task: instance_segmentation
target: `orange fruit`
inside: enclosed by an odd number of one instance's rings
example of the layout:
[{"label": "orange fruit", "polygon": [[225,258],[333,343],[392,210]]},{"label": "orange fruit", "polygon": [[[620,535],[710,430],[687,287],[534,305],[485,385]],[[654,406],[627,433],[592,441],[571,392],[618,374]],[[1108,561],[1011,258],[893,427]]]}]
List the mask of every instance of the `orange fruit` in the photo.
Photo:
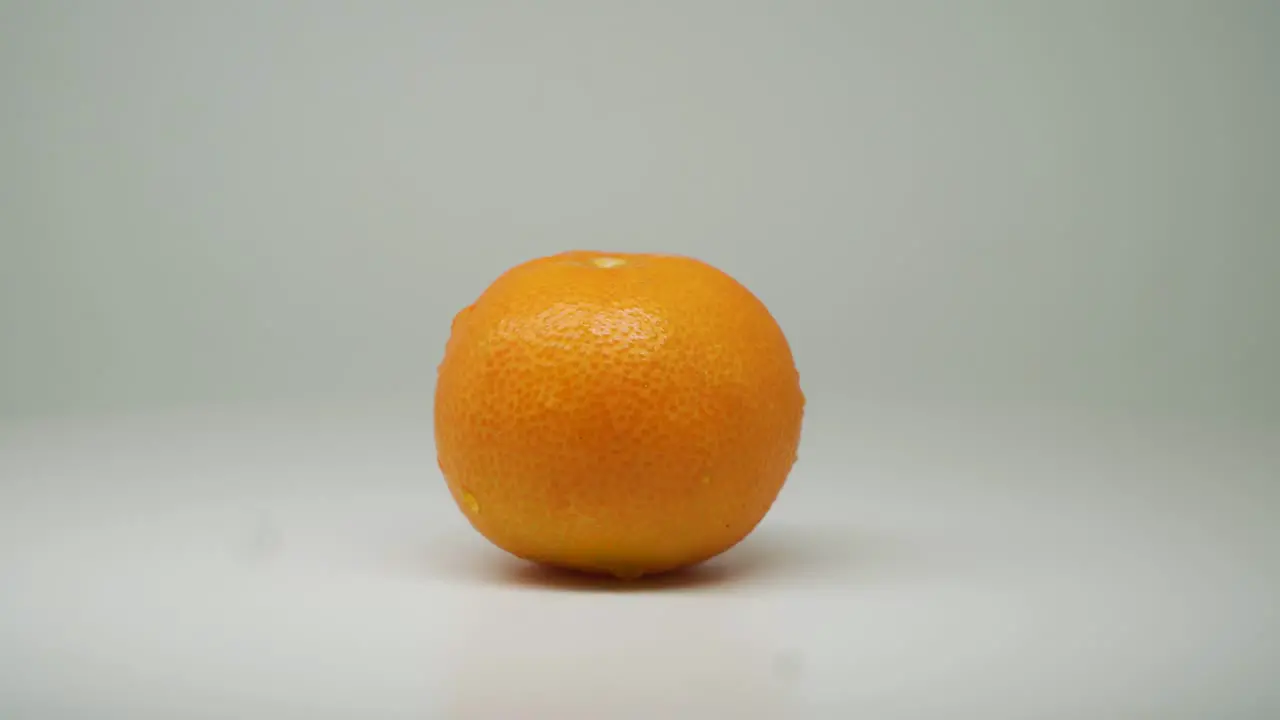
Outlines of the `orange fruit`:
[{"label": "orange fruit", "polygon": [[796,459],[805,401],[790,347],[775,319],[757,297],[727,274],[699,260],[682,256],[574,251],[528,261],[506,271],[454,319],[436,382],[435,437],[439,464],[453,498],[473,527],[496,546],[523,559],[555,566],[631,578],[697,564],[732,548],[754,529],[773,505]]}]

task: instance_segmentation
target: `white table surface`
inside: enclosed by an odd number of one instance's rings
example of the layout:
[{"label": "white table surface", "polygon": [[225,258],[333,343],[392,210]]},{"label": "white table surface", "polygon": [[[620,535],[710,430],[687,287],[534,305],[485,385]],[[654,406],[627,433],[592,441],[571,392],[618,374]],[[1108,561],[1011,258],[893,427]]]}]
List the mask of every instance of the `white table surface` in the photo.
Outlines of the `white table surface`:
[{"label": "white table surface", "polygon": [[11,423],[0,427],[0,717],[5,718],[942,718],[1280,718],[1277,571],[1280,567],[1280,435],[1259,429],[1118,423],[940,420],[906,416],[839,422],[807,421],[800,462],[772,513],[744,544],[696,572],[619,591],[613,585],[550,574],[506,557],[474,533],[451,504],[435,466],[429,420],[349,414],[189,414]]}]

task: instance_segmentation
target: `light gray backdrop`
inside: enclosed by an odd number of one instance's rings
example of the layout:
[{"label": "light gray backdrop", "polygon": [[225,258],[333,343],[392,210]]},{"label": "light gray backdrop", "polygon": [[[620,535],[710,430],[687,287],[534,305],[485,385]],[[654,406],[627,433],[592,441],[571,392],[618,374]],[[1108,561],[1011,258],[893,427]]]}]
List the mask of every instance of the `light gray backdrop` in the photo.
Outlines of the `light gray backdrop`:
[{"label": "light gray backdrop", "polygon": [[17,415],[227,404],[361,402],[426,406],[450,317],[504,268],[529,257],[577,247],[693,253],[737,275],[769,304],[792,339],[816,415],[887,405],[999,408],[1275,420],[1280,406],[1280,201],[1280,9],[1271,2],[499,3],[57,2],[4,2],[0,22],[0,414]]}]

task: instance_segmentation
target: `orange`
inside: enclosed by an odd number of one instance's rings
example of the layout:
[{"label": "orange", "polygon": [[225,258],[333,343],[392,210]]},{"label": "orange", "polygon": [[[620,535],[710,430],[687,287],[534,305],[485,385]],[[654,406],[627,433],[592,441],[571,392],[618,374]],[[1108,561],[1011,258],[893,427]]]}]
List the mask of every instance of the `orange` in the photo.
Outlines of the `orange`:
[{"label": "orange", "polygon": [[737,544],[755,528],[773,505],[796,459],[805,401],[790,347],[775,319],[757,297],[727,274],[699,260],[682,256],[574,251],[528,261],[506,271],[455,317],[438,374],[435,398],[435,436],[439,465],[455,502],[478,533],[511,554],[538,563],[629,578],[681,568],[712,558]]}]

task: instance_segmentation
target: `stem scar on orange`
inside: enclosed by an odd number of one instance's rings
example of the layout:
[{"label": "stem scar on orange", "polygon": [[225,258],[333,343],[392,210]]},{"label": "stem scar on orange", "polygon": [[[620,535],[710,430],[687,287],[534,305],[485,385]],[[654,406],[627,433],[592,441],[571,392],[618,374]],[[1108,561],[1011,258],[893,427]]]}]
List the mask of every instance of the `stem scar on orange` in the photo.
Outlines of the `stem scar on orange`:
[{"label": "stem scar on orange", "polygon": [[805,403],[791,349],[775,319],[760,300],[731,276],[701,261],[684,256],[573,251],[527,261],[506,271],[455,317],[437,378],[434,413],[437,459],[453,498],[474,528],[496,546],[520,558],[549,565],[628,578],[690,566],[721,554],[745,538],[768,513],[796,460]]}]

